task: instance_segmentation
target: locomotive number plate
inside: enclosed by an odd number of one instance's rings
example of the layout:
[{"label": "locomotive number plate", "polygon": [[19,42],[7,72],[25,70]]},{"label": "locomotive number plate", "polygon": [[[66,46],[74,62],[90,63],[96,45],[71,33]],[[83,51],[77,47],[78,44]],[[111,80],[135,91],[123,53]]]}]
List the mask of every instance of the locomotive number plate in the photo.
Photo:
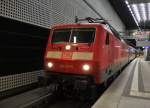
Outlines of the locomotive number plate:
[{"label": "locomotive number plate", "polygon": [[73,65],[67,64],[69,65],[65,65],[61,64],[60,67],[61,68],[73,68]]},{"label": "locomotive number plate", "polygon": [[63,51],[62,58],[67,59],[71,59],[73,54],[72,52],[64,52]]}]

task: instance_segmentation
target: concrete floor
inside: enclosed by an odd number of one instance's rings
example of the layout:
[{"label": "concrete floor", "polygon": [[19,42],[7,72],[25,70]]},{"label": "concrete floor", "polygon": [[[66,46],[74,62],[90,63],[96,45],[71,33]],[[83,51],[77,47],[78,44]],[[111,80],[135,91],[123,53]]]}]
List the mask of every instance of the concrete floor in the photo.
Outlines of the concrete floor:
[{"label": "concrete floor", "polygon": [[143,58],[137,58],[132,62],[128,65],[128,66],[121,74],[112,84],[105,92],[97,101],[92,107],[93,108],[150,108],[150,62],[146,61],[145,62]]}]

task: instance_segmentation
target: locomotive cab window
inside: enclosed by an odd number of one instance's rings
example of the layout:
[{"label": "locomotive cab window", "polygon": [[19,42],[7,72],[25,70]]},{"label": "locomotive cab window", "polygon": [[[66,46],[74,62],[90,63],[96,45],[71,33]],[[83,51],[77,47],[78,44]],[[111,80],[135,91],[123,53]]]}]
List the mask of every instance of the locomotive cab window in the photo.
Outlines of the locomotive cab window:
[{"label": "locomotive cab window", "polygon": [[52,39],[52,43],[56,43],[54,44],[60,43],[64,43],[69,42],[70,35],[71,33],[71,29],[58,29],[53,31]]},{"label": "locomotive cab window", "polygon": [[70,43],[92,43],[94,42],[95,34],[95,28],[74,28],[72,29],[57,29],[53,31],[51,43],[57,44],[59,43],[63,44],[61,43],[67,43],[65,42]]},{"label": "locomotive cab window", "polygon": [[95,35],[95,29],[93,28],[80,28],[76,29],[73,29],[71,38],[71,42],[74,43],[92,43],[94,41]]},{"label": "locomotive cab window", "polygon": [[107,31],[106,36],[105,44],[108,45],[109,45],[110,40],[109,37],[109,33]]}]

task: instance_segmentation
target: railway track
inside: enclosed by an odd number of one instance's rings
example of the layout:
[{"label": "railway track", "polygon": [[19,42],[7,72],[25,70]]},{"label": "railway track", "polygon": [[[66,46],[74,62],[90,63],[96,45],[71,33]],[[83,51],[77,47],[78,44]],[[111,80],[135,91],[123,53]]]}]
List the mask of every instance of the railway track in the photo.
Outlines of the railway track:
[{"label": "railway track", "polygon": [[10,97],[6,99],[1,100],[0,103],[0,108],[46,108],[47,106],[53,102],[54,102],[55,96],[53,93],[49,92],[49,89],[45,87],[43,88],[37,88],[33,90],[20,94],[19,94],[15,96]]},{"label": "railway track", "polygon": [[90,102],[91,103],[90,101],[84,101],[74,100],[70,100],[66,99],[68,100],[61,100],[58,102],[52,105],[48,105],[50,106],[46,108],[90,108],[91,106]]},{"label": "railway track", "polygon": [[101,89],[100,89],[98,94],[96,98],[93,100],[80,100],[82,99],[71,97],[73,98],[68,97],[70,98],[66,97],[60,96],[56,98],[55,97],[55,102],[51,104],[50,103],[48,107],[45,108],[91,108],[91,107],[95,102],[103,93],[107,88],[108,87]]}]

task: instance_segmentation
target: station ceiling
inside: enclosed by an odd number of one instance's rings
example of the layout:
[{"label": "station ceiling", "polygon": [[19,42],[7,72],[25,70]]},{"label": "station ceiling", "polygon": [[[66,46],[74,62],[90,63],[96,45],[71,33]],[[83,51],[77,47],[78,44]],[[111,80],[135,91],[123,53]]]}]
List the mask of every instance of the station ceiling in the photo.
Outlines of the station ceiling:
[{"label": "station ceiling", "polygon": [[109,1],[121,19],[125,25],[127,30],[139,29],[140,28],[142,30],[150,30],[150,0],[109,0]]}]

